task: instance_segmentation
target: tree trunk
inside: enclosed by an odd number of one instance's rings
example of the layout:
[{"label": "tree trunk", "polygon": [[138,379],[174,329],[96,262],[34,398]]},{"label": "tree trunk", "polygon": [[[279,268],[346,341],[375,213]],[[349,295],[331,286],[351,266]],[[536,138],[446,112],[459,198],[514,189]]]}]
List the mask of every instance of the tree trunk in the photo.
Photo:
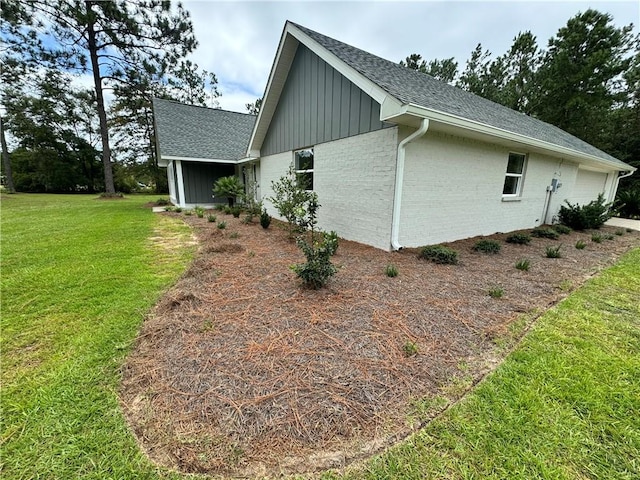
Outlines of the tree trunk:
[{"label": "tree trunk", "polygon": [[115,194],[115,189],[109,141],[109,137],[102,84],[98,61],[96,36],[92,14],[92,6],[95,2],[87,0],[85,3],[87,11],[87,21],[88,45],[96,94],[102,144],[102,155],[104,172],[105,190],[106,194]]},{"label": "tree trunk", "polygon": [[13,180],[11,164],[8,150],[5,136],[5,132],[3,120],[0,115],[0,136],[2,152],[2,160],[4,169],[4,173],[6,177],[6,188],[8,193],[15,193],[15,189]]}]

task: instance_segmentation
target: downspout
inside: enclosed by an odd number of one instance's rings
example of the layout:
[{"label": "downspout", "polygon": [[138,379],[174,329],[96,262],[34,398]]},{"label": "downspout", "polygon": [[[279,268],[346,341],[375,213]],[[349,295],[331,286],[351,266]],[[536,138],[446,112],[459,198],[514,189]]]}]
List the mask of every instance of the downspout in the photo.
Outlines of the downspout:
[{"label": "downspout", "polygon": [[609,199],[609,203],[615,201],[615,198],[619,184],[620,180],[629,176],[633,175],[634,171],[632,170],[625,173],[627,174],[620,175],[616,178],[614,187],[611,191],[611,193]]},{"label": "downspout", "polygon": [[423,136],[427,131],[429,127],[429,119],[424,118],[421,122],[420,127],[412,134],[403,140],[398,144],[395,181],[394,196],[392,218],[391,245],[393,250],[400,250],[402,247],[399,242],[400,218],[405,159],[405,146],[414,140]]}]

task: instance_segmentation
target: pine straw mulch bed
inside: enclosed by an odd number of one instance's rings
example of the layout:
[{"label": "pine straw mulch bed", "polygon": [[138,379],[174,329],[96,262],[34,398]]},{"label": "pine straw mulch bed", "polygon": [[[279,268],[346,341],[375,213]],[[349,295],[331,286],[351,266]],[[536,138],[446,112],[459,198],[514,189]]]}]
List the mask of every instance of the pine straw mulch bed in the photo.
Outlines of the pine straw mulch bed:
[{"label": "pine straw mulch bed", "polygon": [[[593,244],[590,232],[574,232],[557,240],[534,238],[529,246],[504,243],[505,234],[489,236],[503,243],[500,254],[488,255],[471,251],[478,238],[448,244],[460,252],[459,266],[436,265],[417,258],[417,250],[389,253],[343,239],[333,260],[340,270],[324,289],[316,291],[301,288],[289,266],[304,259],[299,250],[274,222],[268,230],[216,212],[229,226],[223,231],[205,219],[183,216],[198,236],[200,249],[191,267],[149,314],[123,372],[121,400],[126,415],[143,449],[158,464],[183,471],[238,477],[307,473],[341,466],[374,453],[414,431],[492,370],[513,342],[540,313],[631,248],[640,244],[638,231]],[[563,244],[561,259],[545,258],[545,246]],[[523,257],[531,260],[530,272],[515,269],[515,262]],[[383,271],[391,262],[400,270],[397,278],[388,278]],[[505,289],[503,298],[491,298],[487,292],[496,286]],[[419,354],[408,357],[403,350],[406,344],[414,343]],[[573,247],[579,238],[588,243],[583,251]],[[617,229],[604,227],[601,232],[613,234]]]}]

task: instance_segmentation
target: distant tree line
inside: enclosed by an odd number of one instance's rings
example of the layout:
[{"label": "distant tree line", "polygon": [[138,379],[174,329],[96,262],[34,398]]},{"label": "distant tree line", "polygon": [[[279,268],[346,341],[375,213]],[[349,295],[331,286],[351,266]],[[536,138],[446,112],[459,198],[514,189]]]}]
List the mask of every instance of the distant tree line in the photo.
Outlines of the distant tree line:
[{"label": "distant tree line", "polygon": [[[640,36],[632,34],[632,25],[616,28],[610,15],[590,9],[571,18],[548,42],[546,48],[541,48],[532,32],[521,32],[514,39],[511,48],[502,55],[495,57],[480,44],[472,51],[464,69],[460,72],[455,58],[426,60],[416,52],[399,63],[432,76],[438,79],[518,111],[538,118],[562,129],[627,163],[640,168]],[[636,172],[633,176],[621,182],[621,192],[636,189],[640,196],[640,173]]]},{"label": "distant tree line", "polygon": [[[35,192],[128,192],[142,184],[151,186],[158,191],[166,191],[166,175],[159,169],[156,154],[151,99],[157,97],[201,105],[211,104],[218,96],[216,75],[202,70],[185,57],[197,47],[189,14],[180,4],[159,0],[115,0],[111,1],[37,0],[26,2],[7,0],[2,2],[0,60],[2,64],[0,95],[4,118],[0,121],[4,154],[7,132],[18,142],[10,156],[3,155],[3,176],[10,175],[15,190]],[[92,87],[82,87],[73,81],[81,75],[92,78]],[[108,103],[105,95],[112,97]]]}]

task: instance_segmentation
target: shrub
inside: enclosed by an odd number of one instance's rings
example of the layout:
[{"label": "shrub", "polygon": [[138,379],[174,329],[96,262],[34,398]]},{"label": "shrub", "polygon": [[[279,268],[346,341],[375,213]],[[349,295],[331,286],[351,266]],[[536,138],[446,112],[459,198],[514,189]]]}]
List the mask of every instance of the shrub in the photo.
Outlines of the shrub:
[{"label": "shrub", "polygon": [[169,212],[174,211],[174,208],[171,206],[165,206],[164,209],[164,211]]},{"label": "shrub", "polygon": [[222,230],[226,228],[227,225],[225,221],[222,221],[217,224],[217,228]]},{"label": "shrub", "polygon": [[501,287],[493,287],[489,289],[488,293],[490,297],[495,298],[502,298],[504,294],[504,289]]},{"label": "shrub", "polygon": [[305,216],[301,219],[310,229],[309,241],[306,236],[301,235],[297,240],[297,244],[302,251],[306,258],[306,263],[293,265],[292,268],[298,277],[302,279],[304,285],[314,289],[318,289],[324,286],[330,277],[335,274],[337,270],[330,260],[331,254],[331,250],[327,248],[324,233],[321,241],[317,238],[319,233],[316,228],[317,224],[317,212],[320,206],[318,202],[317,196],[314,192],[309,192],[311,195],[305,209]]},{"label": "shrub", "polygon": [[542,238],[556,239],[560,237],[557,231],[551,228],[545,227],[539,227],[531,230],[531,235],[535,237]]},{"label": "shrub", "polygon": [[210,223],[216,222],[217,218],[216,215],[211,214],[207,216],[208,222],[212,222]]},{"label": "shrub", "polygon": [[581,250],[585,248],[587,243],[582,240],[578,240],[575,245],[575,248]]},{"label": "shrub", "polygon": [[403,346],[403,352],[406,357],[410,357],[414,356],[418,354],[418,348],[416,343],[415,342],[407,341]]},{"label": "shrub", "polygon": [[237,206],[235,206],[231,208],[231,214],[232,214],[234,218],[239,218],[240,215],[242,211],[241,207]]},{"label": "shrub", "polygon": [[230,238],[235,239],[239,238],[240,234],[237,232],[232,232],[229,236]]},{"label": "shrub", "polygon": [[640,217],[640,187],[635,188],[619,189],[615,201],[615,208],[619,215],[626,218],[635,218]]},{"label": "shrub", "polygon": [[506,242],[509,243],[516,244],[520,244],[524,245],[529,244],[531,240],[531,236],[525,233],[515,233],[510,235],[506,238]]},{"label": "shrub", "polygon": [[214,205],[214,210],[221,211],[223,211],[225,207],[225,205],[219,203]]},{"label": "shrub", "polygon": [[244,187],[236,175],[230,175],[230,176],[218,178],[213,185],[213,192],[214,196],[226,197],[228,202],[228,207],[233,207],[237,197],[241,197],[244,193]]},{"label": "shrub", "polygon": [[450,248],[443,245],[432,245],[430,246],[426,246],[422,248],[419,254],[419,258],[428,260],[438,264],[451,264],[453,265],[458,263],[458,252]]},{"label": "shrub", "polygon": [[222,210],[224,213],[228,215],[232,213],[232,207],[225,205]]},{"label": "shrub", "polygon": [[483,239],[478,241],[477,241],[475,245],[473,246],[473,250],[489,254],[496,254],[500,252],[501,246],[497,241],[488,239]]},{"label": "shrub", "polygon": [[260,216],[260,225],[265,229],[269,228],[271,221],[271,216],[267,213],[266,209],[263,208],[261,213]]},{"label": "shrub", "polygon": [[615,234],[615,235],[619,236],[623,236],[625,232],[624,231],[623,229],[618,229],[614,232]]},{"label": "shrub", "polygon": [[593,233],[591,237],[592,242],[599,243],[601,243],[603,239],[602,235],[599,233]]},{"label": "shrub", "polygon": [[572,230],[571,228],[567,226],[562,224],[557,224],[559,225],[554,225],[553,229],[560,234],[566,235],[571,234]]},{"label": "shrub", "polygon": [[178,213],[182,212],[182,208],[178,206],[179,207],[175,207],[174,210],[174,211]]},{"label": "shrub", "polygon": [[184,210],[184,215],[188,216],[192,216],[194,214],[193,210],[188,209],[190,210]]},{"label": "shrub", "polygon": [[313,192],[305,190],[303,186],[298,183],[293,164],[291,164],[287,173],[276,182],[272,182],[272,189],[275,195],[269,198],[277,212],[287,220],[288,232],[291,239],[296,232],[304,231],[308,226],[305,224],[306,212],[304,207],[312,200]]},{"label": "shrub", "polygon": [[339,245],[339,238],[335,230],[330,232],[325,232],[323,241],[325,247],[329,252],[331,256],[335,255]]},{"label": "shrub", "polygon": [[561,206],[559,213],[559,218],[562,223],[576,230],[582,230],[594,228],[600,228],[612,215],[610,208],[610,204],[605,204],[604,195],[599,193],[598,199],[581,206],[577,204],[573,205],[567,200],[565,202],[568,206]]},{"label": "shrub", "polygon": [[199,219],[204,217],[205,210],[203,207],[197,206],[194,208],[195,212]]},{"label": "shrub", "polygon": [[398,273],[399,273],[397,267],[392,264],[388,264],[385,269],[385,273],[387,276],[392,278],[397,277]]},{"label": "shrub", "polygon": [[550,246],[546,247],[546,251],[545,249],[547,259],[548,258],[561,258],[561,254],[560,251],[561,245],[559,245],[555,247]]},{"label": "shrub", "polygon": [[529,271],[530,267],[530,260],[526,259],[521,259],[516,262],[515,266],[518,270],[525,271]]},{"label": "shrub", "polygon": [[170,201],[168,199],[164,198],[160,198],[155,202],[157,206],[165,206],[170,205]]},{"label": "shrub", "polygon": [[610,234],[606,234],[605,236],[604,234],[604,239],[609,240],[614,240],[614,235]]}]

